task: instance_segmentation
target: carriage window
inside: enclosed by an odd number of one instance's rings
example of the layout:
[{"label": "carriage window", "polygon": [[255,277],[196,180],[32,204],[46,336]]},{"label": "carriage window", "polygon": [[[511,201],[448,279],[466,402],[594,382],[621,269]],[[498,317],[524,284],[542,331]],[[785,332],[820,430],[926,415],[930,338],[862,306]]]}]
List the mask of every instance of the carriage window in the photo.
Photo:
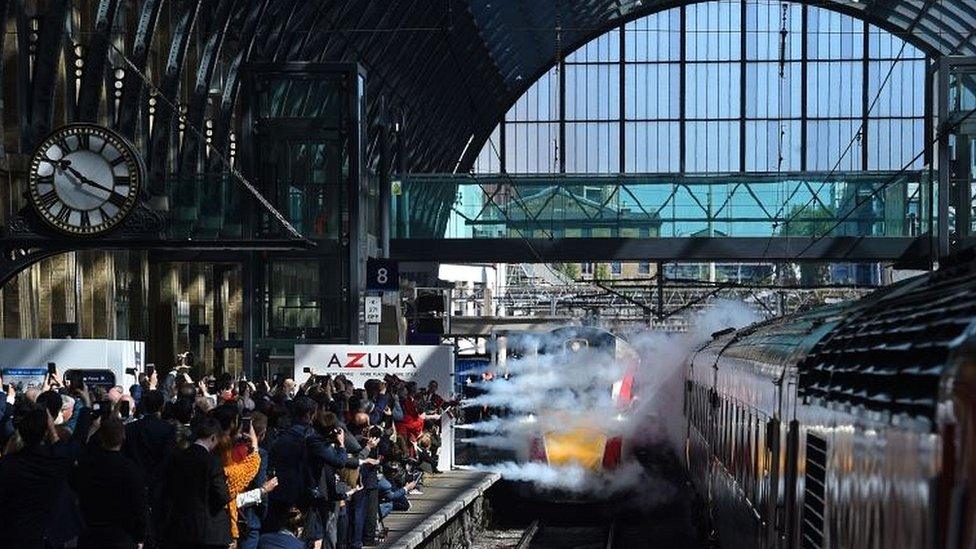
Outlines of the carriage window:
[{"label": "carriage window", "polygon": [[826,439],[808,432],[806,439],[805,474],[802,516],[802,528],[801,535],[814,546],[822,548],[824,540],[824,522],[827,455],[827,443]]},{"label": "carriage window", "polygon": [[734,446],[733,442],[734,430],[734,406],[732,402],[727,400],[726,403],[726,407],[727,411],[726,415],[725,446],[725,461],[728,467],[732,467],[732,454]]}]

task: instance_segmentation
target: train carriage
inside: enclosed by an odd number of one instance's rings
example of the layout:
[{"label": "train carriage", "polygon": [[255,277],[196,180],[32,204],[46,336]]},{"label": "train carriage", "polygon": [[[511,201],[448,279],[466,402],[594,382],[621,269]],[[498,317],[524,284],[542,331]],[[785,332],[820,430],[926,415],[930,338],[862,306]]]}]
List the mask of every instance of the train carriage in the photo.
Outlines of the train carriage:
[{"label": "train carriage", "polygon": [[976,279],[971,264],[950,268],[882,290],[863,300],[775,320],[734,332],[719,334],[695,353],[688,366],[684,408],[687,421],[686,460],[693,479],[707,499],[722,545],[731,547],[976,547],[974,474],[976,470],[974,330],[976,326]]}]

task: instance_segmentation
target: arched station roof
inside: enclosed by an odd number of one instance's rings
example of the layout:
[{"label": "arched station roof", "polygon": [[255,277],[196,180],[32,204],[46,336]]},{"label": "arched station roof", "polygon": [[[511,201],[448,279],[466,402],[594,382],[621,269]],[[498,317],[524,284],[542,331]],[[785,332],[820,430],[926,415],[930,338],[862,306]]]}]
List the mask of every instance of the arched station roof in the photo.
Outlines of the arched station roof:
[{"label": "arched station roof", "polygon": [[[264,32],[290,43],[275,45],[262,39],[252,59],[345,59],[362,61],[370,73],[403,109],[411,129],[410,170],[438,172],[453,171],[463,151],[462,170],[471,164],[485,138],[510,105],[561,56],[567,54],[607,30],[626,21],[692,2],[677,0],[437,0],[381,2],[344,1],[296,3],[289,0],[272,0],[265,18]],[[976,3],[966,0],[799,0],[804,4],[835,10],[864,20],[902,37],[935,58],[947,55],[976,55]]]}]

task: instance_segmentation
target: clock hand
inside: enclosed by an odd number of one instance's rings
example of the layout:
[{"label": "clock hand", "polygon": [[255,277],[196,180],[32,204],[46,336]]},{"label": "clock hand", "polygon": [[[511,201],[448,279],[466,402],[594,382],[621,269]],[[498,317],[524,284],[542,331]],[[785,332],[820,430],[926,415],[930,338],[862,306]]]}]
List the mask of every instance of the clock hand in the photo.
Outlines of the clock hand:
[{"label": "clock hand", "polygon": [[108,188],[87,178],[75,169],[71,167],[69,161],[64,161],[68,162],[64,167],[80,180],[81,184],[89,185],[102,190],[106,191],[110,193],[114,193],[114,190]]}]

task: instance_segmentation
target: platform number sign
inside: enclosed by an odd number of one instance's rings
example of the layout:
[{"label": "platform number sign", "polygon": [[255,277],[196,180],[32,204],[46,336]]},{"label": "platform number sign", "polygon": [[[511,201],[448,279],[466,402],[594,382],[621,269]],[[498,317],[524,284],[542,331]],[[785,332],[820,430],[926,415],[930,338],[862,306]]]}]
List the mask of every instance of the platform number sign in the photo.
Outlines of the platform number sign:
[{"label": "platform number sign", "polygon": [[378,296],[367,296],[365,299],[365,320],[367,324],[377,324],[381,323],[382,313],[382,298]]},{"label": "platform number sign", "polygon": [[399,272],[397,263],[391,260],[371,258],[367,260],[367,290],[377,290],[394,291],[399,289]]}]

